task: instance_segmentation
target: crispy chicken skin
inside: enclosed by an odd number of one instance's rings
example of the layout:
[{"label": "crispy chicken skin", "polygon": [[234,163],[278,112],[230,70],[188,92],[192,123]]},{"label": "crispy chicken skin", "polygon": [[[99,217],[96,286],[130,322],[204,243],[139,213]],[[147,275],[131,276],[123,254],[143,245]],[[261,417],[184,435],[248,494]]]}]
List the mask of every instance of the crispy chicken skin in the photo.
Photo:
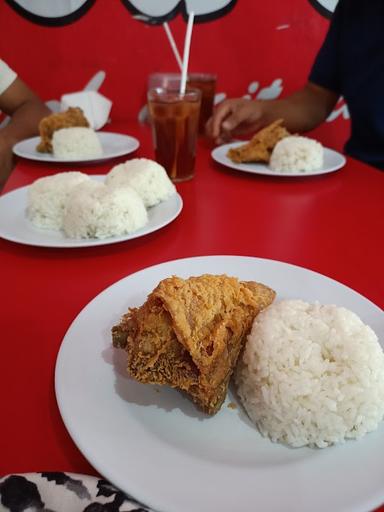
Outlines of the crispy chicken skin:
[{"label": "crispy chicken skin", "polygon": [[279,119],[257,132],[250,141],[238,147],[229,149],[227,155],[234,163],[257,162],[262,162],[269,163],[271,154],[276,144],[282,139],[290,135],[286,128],[282,126],[283,120]]},{"label": "crispy chicken skin", "polygon": [[63,128],[76,127],[89,127],[89,123],[80,108],[76,107],[69,107],[67,111],[52,114],[43,118],[39,124],[39,131],[41,139],[36,148],[37,151],[43,153],[52,153],[52,138],[55,131]]},{"label": "crispy chicken skin", "polygon": [[186,392],[201,410],[212,415],[219,410],[226,396],[229,380],[233,371],[244,340],[249,331],[255,316],[272,302],[276,292],[261,284],[253,282],[241,282],[234,278],[223,275],[203,275],[198,277],[191,277],[185,280],[175,276],[161,281],[141,307],[131,309],[122,317],[121,322],[112,329],[113,345],[126,350],[128,355],[128,373],[137,380],[144,383],[166,384]]}]

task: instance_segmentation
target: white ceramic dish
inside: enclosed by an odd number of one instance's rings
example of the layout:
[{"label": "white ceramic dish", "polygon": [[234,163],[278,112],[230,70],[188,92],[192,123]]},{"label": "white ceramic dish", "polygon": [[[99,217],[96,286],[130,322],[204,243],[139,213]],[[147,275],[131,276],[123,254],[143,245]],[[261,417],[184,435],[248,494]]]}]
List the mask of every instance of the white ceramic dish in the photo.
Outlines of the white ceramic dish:
[{"label": "white ceramic dish", "polygon": [[272,170],[267,164],[257,163],[242,163],[238,164],[232,161],[227,155],[228,150],[244,144],[244,141],[240,142],[238,141],[216,147],[211,154],[213,159],[217,162],[225,166],[239,171],[263,175],[285,177],[306,177],[324,174],[337,171],[345,165],[346,161],[345,157],[336,151],[328,148],[324,148],[324,164],[322,168],[309,172],[282,172]]},{"label": "white ceramic dish", "polygon": [[[183,206],[183,202],[181,196],[177,193],[172,196],[167,200],[155,206],[148,209],[148,223],[142,228],[130,234],[102,239],[78,239],[66,238],[62,232],[53,230],[40,229],[34,226],[26,216],[27,198],[27,193],[28,187],[26,186],[7,193],[0,197],[0,237],[15,242],[28,245],[47,247],[66,248],[87,247],[91,247],[116,243],[141,237],[158,230],[162,228],[174,220],[180,213]],[[96,175],[90,177],[100,180],[104,179],[104,175]]]},{"label": "white ceramic dish", "polygon": [[384,426],[360,440],[324,449],[291,449],[263,438],[252,425],[239,405],[235,410],[227,405],[237,399],[230,393],[218,415],[208,417],[198,411],[190,401],[175,390],[137,383],[126,375],[125,352],[112,348],[110,330],[128,308],[141,305],[150,291],[164,278],[173,275],[184,277],[206,273],[233,275],[245,280],[261,281],[275,289],[279,298],[301,298],[305,300],[342,305],[354,311],[384,339],[384,313],[370,301],[349,288],[329,278],[306,269],[277,261],[235,256],[209,256],[177,260],[150,267],[127,277],[107,288],[83,309],[68,330],[58,354],[55,377],[56,396],[63,420],[76,445],[95,468],[115,485],[160,512],[227,512],[257,510],[265,512],[325,512],[365,512],[384,502]]},{"label": "white ceramic dish", "polygon": [[108,132],[96,132],[99,138],[103,149],[103,155],[97,158],[68,159],[58,158],[51,154],[45,153],[40,153],[36,151],[36,147],[40,140],[40,137],[34,137],[18,142],[13,148],[13,152],[17,155],[24,158],[37,161],[55,163],[89,163],[102,161],[129,154],[136,150],[140,146],[139,142],[136,138],[123,134]]}]

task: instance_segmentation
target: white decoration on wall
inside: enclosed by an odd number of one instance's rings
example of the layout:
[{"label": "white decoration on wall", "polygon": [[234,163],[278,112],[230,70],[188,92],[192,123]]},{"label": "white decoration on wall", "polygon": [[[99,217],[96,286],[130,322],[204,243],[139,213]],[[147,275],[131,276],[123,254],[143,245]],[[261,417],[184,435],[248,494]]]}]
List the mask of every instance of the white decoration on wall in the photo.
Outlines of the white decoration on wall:
[{"label": "white decoration on wall", "polygon": [[257,95],[257,99],[264,99],[262,100],[270,99],[274,99],[278,97],[281,93],[283,89],[282,84],[282,79],[279,78],[274,80],[273,81],[270,86],[264,88],[259,91]]},{"label": "white decoration on wall", "polygon": [[[141,13],[141,14],[150,18],[162,17],[173,11],[181,1],[179,0],[163,0],[159,1],[149,0],[130,0],[130,4]],[[222,9],[232,2],[232,0],[185,0],[186,9],[188,13],[193,11],[196,16],[200,16],[213,13]]]},{"label": "white decoration on wall", "polygon": [[338,2],[338,0],[316,0],[316,3],[320,5],[322,7],[331,12],[334,12],[336,6]]},{"label": "white decoration on wall", "polygon": [[255,81],[253,82],[251,82],[248,87],[248,93],[250,94],[254,94],[257,90],[259,87],[259,82]]},{"label": "white decoration on wall", "polygon": [[214,103],[215,105],[219,103],[225,99],[226,99],[226,93],[222,92],[215,94]]},{"label": "white decoration on wall", "polygon": [[338,118],[338,117],[342,116],[343,119],[347,120],[351,117],[350,116],[347,104],[346,104],[342,98],[340,98],[335,107],[326,120],[327,122],[331,122]]},{"label": "white decoration on wall", "polygon": [[56,18],[66,16],[72,13],[81,7],[87,0],[14,0],[16,4],[20,5],[24,9],[32,14],[49,18]]}]

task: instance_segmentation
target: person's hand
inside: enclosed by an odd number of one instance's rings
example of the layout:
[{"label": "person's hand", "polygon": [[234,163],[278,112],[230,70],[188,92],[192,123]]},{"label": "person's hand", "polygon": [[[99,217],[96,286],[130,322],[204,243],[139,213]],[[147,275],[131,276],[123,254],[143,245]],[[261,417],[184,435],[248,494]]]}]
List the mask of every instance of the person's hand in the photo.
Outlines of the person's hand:
[{"label": "person's hand", "polygon": [[206,133],[219,144],[226,142],[237,136],[252,132],[257,131],[264,126],[263,117],[263,101],[254,101],[247,99],[230,99],[224,101],[217,105],[212,116],[208,121],[206,127]]},{"label": "person's hand", "polygon": [[13,168],[13,154],[12,149],[13,143],[4,137],[0,134],[0,191],[5,183]]}]

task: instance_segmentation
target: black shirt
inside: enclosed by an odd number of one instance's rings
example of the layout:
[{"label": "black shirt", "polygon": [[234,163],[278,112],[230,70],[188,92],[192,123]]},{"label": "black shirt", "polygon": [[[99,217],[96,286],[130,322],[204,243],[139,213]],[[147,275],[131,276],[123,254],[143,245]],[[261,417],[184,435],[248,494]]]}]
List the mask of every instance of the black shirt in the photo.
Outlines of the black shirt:
[{"label": "black shirt", "polygon": [[318,54],[309,76],[310,81],[333,91],[343,96],[348,106],[351,119],[351,135],[345,146],[346,153],[379,168],[384,170],[384,0],[340,0],[333,15],[327,36]]}]

